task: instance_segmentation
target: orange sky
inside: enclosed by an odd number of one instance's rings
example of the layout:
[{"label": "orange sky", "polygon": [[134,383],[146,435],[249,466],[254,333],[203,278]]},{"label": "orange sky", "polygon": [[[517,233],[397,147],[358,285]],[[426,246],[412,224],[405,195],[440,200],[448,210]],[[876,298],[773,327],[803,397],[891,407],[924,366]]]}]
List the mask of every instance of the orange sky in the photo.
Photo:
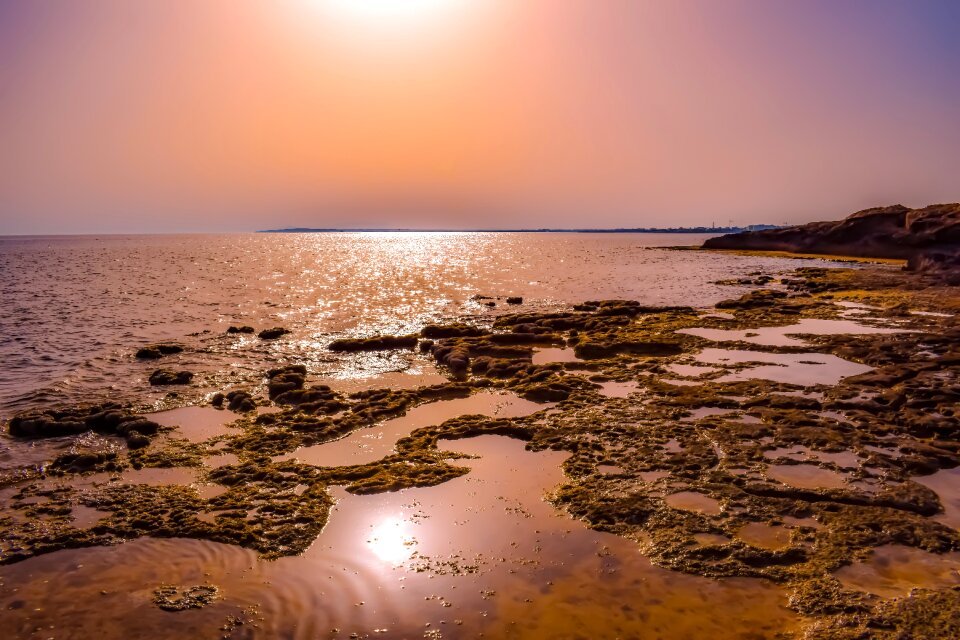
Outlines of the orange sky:
[{"label": "orange sky", "polygon": [[532,227],[683,225],[799,221],[836,217],[865,206],[898,202],[916,205],[959,199],[960,49],[944,21],[960,16],[950,3],[827,2],[580,0],[393,0],[426,5],[421,11],[349,11],[342,0],[79,0],[60,2],[23,0],[0,4],[0,233],[246,230],[283,226]]}]

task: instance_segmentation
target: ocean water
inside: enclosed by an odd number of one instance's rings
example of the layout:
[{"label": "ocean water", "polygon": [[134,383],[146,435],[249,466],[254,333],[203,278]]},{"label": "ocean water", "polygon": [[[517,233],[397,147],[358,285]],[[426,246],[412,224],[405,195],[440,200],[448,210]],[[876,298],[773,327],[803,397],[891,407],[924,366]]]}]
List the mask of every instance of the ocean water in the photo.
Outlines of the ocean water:
[{"label": "ocean water", "polygon": [[[432,321],[462,317],[485,317],[518,309],[504,304],[503,296],[523,296],[526,308],[560,307],[592,299],[635,299],[651,305],[708,305],[739,294],[739,289],[712,282],[754,272],[783,272],[798,265],[792,260],[667,250],[663,247],[700,244],[707,236],[675,234],[429,233],[333,233],[40,237],[0,237],[0,420],[26,408],[113,398],[159,408],[196,401],[223,388],[260,384],[264,370],[284,362],[305,362],[313,375],[349,386],[387,379],[400,385],[431,381],[435,375],[428,360],[414,353],[339,355],[326,350],[330,341],[340,336],[411,332]],[[189,348],[184,354],[165,359],[162,364],[197,372],[195,385],[173,397],[151,388],[146,380],[158,362],[138,362],[133,355],[141,345],[160,340],[176,340]],[[224,334],[230,324],[264,328],[282,325],[293,332],[276,342]],[[492,309],[472,298],[478,295],[502,297]]]}]

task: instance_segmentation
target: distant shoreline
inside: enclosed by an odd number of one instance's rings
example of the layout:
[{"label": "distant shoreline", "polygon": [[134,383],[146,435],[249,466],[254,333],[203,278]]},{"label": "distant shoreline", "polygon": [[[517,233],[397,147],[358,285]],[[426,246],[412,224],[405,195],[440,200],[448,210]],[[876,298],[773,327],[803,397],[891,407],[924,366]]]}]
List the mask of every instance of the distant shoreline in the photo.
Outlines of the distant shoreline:
[{"label": "distant shoreline", "polygon": [[699,234],[724,234],[755,230],[780,228],[774,225],[752,225],[744,227],[697,227],[657,228],[624,228],[602,229],[577,228],[565,229],[548,228],[532,229],[455,229],[440,228],[422,229],[398,228],[291,228],[260,230],[256,233],[416,233],[450,233],[454,232],[463,233],[676,233]]}]

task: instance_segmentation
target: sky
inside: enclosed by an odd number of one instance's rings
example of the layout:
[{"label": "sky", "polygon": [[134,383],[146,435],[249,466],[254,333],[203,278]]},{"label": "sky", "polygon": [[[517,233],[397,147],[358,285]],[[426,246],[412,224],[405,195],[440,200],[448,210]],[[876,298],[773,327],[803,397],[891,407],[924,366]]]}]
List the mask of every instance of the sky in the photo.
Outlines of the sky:
[{"label": "sky", "polygon": [[276,0],[0,0],[0,234],[242,231],[282,227],[496,228],[681,226],[801,222],[836,218],[870,206],[901,203],[911,206],[960,201],[960,1],[920,0]]}]

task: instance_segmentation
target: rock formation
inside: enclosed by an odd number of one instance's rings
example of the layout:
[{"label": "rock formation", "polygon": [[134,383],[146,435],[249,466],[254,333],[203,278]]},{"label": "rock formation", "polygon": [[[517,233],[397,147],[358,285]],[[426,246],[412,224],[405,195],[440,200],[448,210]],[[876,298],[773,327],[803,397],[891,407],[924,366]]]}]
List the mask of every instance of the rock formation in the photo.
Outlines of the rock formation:
[{"label": "rock formation", "polygon": [[930,271],[955,270],[960,260],[960,203],[932,205],[918,209],[911,209],[902,205],[872,208],[857,212],[837,222],[817,222],[790,227],[725,235],[709,239],[704,243],[703,248],[776,251],[882,258],[907,259],[911,269]]}]

